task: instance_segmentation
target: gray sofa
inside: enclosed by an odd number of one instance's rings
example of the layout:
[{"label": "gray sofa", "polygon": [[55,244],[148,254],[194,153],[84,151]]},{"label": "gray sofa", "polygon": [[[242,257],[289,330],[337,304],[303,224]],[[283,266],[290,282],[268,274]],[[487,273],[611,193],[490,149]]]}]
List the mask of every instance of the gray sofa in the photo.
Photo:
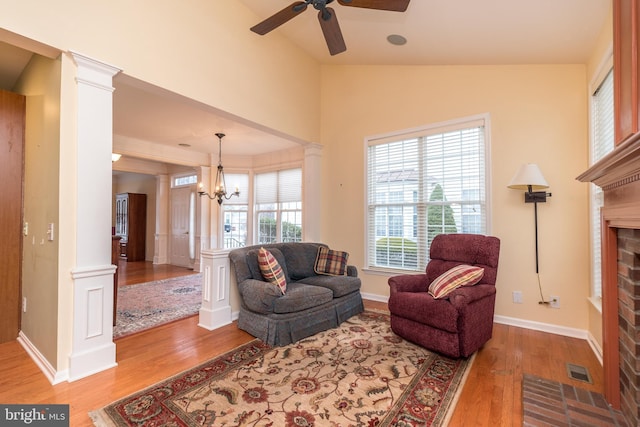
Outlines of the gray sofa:
[{"label": "gray sofa", "polygon": [[[339,276],[319,275],[315,273],[314,267],[319,247],[327,245],[317,243],[296,242],[298,243],[279,243],[251,246],[232,250],[229,255],[240,295],[240,309],[237,327],[273,346],[283,346],[331,328],[337,327],[340,323],[364,310],[360,289],[361,285],[355,266],[347,266],[347,275]],[[258,263],[258,251],[262,247],[270,251],[283,269],[288,284],[284,296],[277,286],[263,279]]]}]

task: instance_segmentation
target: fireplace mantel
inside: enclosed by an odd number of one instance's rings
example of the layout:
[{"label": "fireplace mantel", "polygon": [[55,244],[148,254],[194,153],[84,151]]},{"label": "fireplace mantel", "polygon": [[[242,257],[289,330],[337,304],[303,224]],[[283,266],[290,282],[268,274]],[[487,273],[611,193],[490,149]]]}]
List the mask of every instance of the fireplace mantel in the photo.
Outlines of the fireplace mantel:
[{"label": "fireplace mantel", "polygon": [[592,182],[607,191],[640,180],[640,132],[629,138],[617,146],[613,151],[580,175],[576,179],[582,182]]}]

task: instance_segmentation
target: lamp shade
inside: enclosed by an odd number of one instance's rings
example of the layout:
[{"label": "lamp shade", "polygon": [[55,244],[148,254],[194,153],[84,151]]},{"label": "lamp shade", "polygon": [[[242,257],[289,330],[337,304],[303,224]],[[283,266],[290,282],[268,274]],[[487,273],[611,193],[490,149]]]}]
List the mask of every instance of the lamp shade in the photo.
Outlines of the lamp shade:
[{"label": "lamp shade", "polygon": [[548,188],[549,186],[537,165],[532,163],[523,164],[509,183],[508,188],[517,189],[528,191],[530,186],[532,191],[536,191]]}]

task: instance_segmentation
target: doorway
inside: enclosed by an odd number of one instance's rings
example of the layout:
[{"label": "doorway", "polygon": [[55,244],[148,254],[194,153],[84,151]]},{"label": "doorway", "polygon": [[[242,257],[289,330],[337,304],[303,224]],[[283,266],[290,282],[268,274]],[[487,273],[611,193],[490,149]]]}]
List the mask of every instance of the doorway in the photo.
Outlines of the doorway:
[{"label": "doorway", "polygon": [[177,266],[192,268],[194,263],[195,255],[195,228],[195,196],[194,192],[190,186],[174,188],[171,191],[171,199],[170,204],[171,213],[170,217],[171,227],[170,252],[170,264]]}]

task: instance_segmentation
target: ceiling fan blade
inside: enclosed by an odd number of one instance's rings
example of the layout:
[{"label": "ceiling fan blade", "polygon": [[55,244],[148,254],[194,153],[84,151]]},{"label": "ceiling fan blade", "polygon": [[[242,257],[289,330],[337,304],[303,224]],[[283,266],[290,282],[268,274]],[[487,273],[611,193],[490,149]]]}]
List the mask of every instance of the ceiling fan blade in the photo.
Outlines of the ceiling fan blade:
[{"label": "ceiling fan blade", "polygon": [[307,9],[307,3],[303,1],[297,1],[256,25],[250,28],[250,30],[258,34],[263,35],[269,32],[290,20],[302,12]]},{"label": "ceiling fan blade", "polygon": [[344,6],[348,6],[374,9],[391,11],[404,12],[407,8],[409,4],[410,0],[338,0],[338,4],[339,3]]},{"label": "ceiling fan blade", "polygon": [[346,47],[335,12],[331,7],[326,7],[318,12],[318,19],[328,47],[331,55],[335,55],[340,53],[346,51]]}]

